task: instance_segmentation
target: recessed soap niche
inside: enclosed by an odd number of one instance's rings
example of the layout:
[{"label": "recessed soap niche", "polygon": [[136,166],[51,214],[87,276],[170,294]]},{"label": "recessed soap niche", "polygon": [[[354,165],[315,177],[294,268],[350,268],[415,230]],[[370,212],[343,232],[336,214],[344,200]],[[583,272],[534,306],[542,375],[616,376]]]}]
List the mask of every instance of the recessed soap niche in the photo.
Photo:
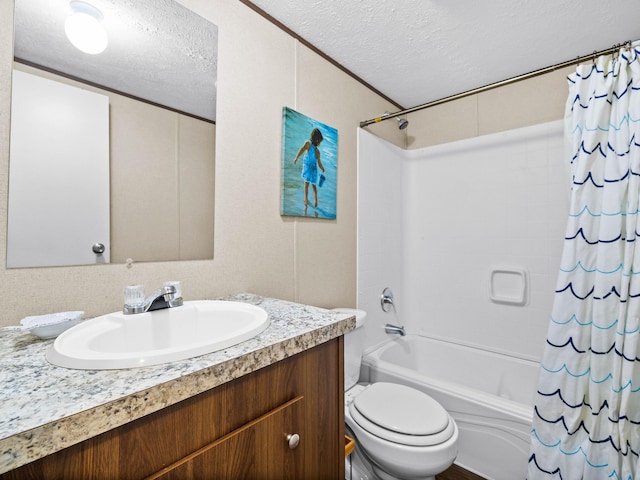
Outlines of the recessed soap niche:
[{"label": "recessed soap niche", "polygon": [[490,286],[490,298],[492,302],[502,304],[508,304],[522,306],[526,305],[528,300],[528,274],[526,270],[522,268],[512,267],[495,267],[491,269],[489,282]]}]

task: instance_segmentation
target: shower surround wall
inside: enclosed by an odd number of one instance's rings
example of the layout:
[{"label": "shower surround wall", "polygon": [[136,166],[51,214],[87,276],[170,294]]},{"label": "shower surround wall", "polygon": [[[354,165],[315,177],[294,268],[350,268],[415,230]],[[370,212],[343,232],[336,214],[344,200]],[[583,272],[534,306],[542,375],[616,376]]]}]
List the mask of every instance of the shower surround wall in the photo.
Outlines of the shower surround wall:
[{"label": "shower surround wall", "polygon": [[[363,130],[359,131],[358,200],[358,307],[368,311],[367,347],[388,339],[383,327],[388,322],[401,324],[410,332],[474,346],[517,357],[539,361],[542,353],[560,259],[568,208],[569,176],[563,154],[562,121],[558,121],[410,151],[403,150]],[[490,300],[490,277],[493,269],[504,268],[523,268],[528,275],[527,302],[524,306],[495,303]],[[391,286],[396,298],[396,312],[382,313],[379,302],[382,288]]]}]

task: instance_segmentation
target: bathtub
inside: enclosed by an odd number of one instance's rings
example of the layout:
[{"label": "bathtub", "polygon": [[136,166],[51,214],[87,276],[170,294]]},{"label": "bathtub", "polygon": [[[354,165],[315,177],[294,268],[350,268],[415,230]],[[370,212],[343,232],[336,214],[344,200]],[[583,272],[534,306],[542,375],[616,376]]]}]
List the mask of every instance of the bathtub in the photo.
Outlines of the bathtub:
[{"label": "bathtub", "polygon": [[383,381],[404,384],[425,392],[440,403],[454,417],[459,429],[459,451],[456,464],[489,480],[524,480],[526,476],[530,432],[532,424],[533,400],[538,378],[539,363],[444,341],[416,335],[407,335],[387,342],[366,352],[363,357],[361,379],[370,382]]}]

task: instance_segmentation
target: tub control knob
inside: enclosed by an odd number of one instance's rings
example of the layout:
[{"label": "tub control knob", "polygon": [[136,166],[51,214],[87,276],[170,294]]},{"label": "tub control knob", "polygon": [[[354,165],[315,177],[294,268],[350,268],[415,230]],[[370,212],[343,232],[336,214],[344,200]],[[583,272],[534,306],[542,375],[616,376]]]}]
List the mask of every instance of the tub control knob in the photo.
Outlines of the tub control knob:
[{"label": "tub control knob", "polygon": [[388,287],[383,290],[380,301],[382,310],[387,314],[392,308],[395,313],[395,306],[393,301],[394,299],[393,292]]},{"label": "tub control knob", "polygon": [[300,436],[297,434],[288,434],[286,437],[288,442],[289,448],[292,449],[296,449],[298,446],[300,442]]}]

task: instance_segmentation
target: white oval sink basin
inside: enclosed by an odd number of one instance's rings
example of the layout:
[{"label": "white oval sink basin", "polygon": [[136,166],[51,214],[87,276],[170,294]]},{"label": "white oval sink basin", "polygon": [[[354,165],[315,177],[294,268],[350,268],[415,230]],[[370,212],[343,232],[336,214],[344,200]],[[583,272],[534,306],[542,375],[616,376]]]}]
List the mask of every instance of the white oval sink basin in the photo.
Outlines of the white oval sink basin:
[{"label": "white oval sink basin", "polygon": [[59,335],[46,355],[47,360],[56,365],[69,368],[93,370],[130,368],[153,365],[190,358],[223,349],[252,338],[266,329],[269,325],[268,313],[259,307],[241,302],[210,300],[212,301],[188,301],[182,306],[138,314],[126,315],[116,312],[82,322]]}]

